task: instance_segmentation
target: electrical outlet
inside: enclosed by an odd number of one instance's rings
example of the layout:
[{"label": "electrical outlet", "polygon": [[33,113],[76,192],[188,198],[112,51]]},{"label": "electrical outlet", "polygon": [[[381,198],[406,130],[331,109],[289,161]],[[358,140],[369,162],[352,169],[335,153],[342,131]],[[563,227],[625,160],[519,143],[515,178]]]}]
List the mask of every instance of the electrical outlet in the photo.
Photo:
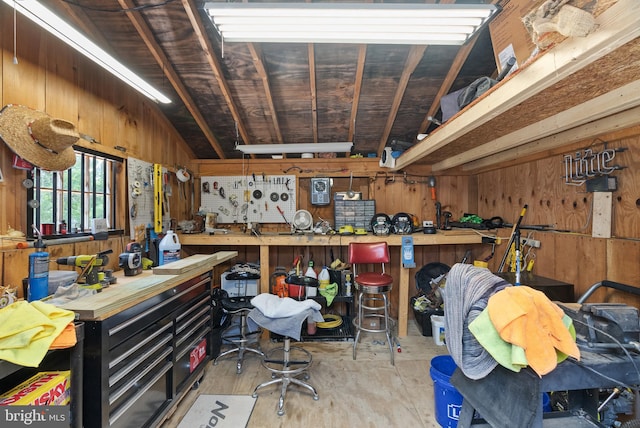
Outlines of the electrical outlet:
[{"label": "electrical outlet", "polygon": [[540,248],[541,244],[540,241],[534,239],[526,238],[521,238],[520,243],[521,241],[521,245],[528,245],[535,248]]}]

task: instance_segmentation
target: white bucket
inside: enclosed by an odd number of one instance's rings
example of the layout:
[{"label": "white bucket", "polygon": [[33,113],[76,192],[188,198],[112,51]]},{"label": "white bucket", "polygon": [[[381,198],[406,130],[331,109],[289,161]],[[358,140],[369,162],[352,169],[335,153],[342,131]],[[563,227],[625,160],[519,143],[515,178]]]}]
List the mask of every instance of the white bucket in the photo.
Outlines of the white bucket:
[{"label": "white bucket", "polygon": [[445,345],[445,331],[444,316],[440,315],[431,315],[430,317],[432,329],[432,336],[436,345],[441,346]]}]

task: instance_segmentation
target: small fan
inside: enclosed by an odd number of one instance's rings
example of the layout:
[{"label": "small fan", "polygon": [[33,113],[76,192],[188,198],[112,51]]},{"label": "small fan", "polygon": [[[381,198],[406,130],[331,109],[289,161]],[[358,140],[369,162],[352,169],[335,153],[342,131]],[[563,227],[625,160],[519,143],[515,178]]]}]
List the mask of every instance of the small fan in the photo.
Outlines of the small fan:
[{"label": "small fan", "polygon": [[311,232],[313,224],[313,220],[312,216],[309,211],[305,210],[299,210],[295,212],[295,213],[291,224],[294,232]]}]

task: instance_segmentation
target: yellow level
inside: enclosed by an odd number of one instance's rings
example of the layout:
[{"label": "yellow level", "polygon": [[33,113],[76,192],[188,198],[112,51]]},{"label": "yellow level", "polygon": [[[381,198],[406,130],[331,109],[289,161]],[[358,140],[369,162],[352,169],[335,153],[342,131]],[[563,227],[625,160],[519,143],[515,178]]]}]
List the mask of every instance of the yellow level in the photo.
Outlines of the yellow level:
[{"label": "yellow level", "polygon": [[162,164],[154,164],[153,176],[154,180],[154,231],[157,233],[162,233],[162,193],[163,189],[162,174]]}]

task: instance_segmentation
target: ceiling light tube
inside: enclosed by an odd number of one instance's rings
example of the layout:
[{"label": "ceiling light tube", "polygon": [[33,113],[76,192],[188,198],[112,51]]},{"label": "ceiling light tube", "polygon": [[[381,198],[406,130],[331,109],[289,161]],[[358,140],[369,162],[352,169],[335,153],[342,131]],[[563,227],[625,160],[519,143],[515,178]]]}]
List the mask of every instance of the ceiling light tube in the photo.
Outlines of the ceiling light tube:
[{"label": "ceiling light tube", "polygon": [[246,154],[270,154],[293,153],[343,153],[350,152],[353,145],[353,142],[332,142],[328,143],[303,143],[281,144],[262,144],[240,145],[236,146],[236,149]]},{"label": "ceiling light tube", "polygon": [[162,103],[171,103],[170,99],[153,87],[77,30],[41,4],[35,0],[4,0],[4,2],[44,29],[93,61],[138,91],[154,101]]},{"label": "ceiling light tube", "polygon": [[206,3],[205,7],[214,25],[224,41],[231,42],[365,43],[398,44],[462,44],[500,9],[495,6],[479,4],[418,4],[382,3]]}]

